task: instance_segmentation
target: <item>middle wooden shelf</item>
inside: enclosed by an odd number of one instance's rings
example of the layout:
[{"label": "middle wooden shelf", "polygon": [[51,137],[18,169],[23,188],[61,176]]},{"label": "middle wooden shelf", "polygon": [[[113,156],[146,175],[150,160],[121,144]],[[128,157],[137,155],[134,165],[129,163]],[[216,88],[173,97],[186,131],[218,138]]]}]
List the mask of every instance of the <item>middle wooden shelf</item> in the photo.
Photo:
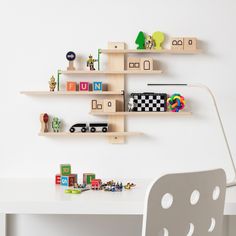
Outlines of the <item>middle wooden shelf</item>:
[{"label": "middle wooden shelf", "polygon": [[90,115],[101,116],[134,116],[149,116],[147,115],[154,116],[191,116],[192,114],[192,112],[127,112],[129,111],[123,112],[94,112],[94,111],[89,113]]},{"label": "middle wooden shelf", "polygon": [[63,70],[59,71],[60,74],[69,75],[75,75],[79,74],[86,75],[96,75],[119,74],[123,75],[126,74],[134,74],[136,75],[141,74],[139,75],[148,74],[161,74],[162,72],[162,70],[153,70],[149,71],[141,70],[122,70],[118,71],[114,70],[101,71],[97,70],[96,71],[78,70]]}]

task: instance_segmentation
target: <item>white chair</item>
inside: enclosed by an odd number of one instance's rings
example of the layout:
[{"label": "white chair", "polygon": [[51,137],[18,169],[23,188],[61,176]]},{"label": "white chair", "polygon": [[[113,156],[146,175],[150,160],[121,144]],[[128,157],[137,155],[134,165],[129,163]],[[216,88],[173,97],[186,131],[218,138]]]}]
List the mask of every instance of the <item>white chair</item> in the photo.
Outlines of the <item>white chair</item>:
[{"label": "white chair", "polygon": [[142,236],[205,236],[209,235],[214,236],[222,236],[223,215],[225,198],[226,180],[225,172],[221,169],[190,173],[171,174],[166,175],[155,181],[148,190],[146,198],[143,221]]}]

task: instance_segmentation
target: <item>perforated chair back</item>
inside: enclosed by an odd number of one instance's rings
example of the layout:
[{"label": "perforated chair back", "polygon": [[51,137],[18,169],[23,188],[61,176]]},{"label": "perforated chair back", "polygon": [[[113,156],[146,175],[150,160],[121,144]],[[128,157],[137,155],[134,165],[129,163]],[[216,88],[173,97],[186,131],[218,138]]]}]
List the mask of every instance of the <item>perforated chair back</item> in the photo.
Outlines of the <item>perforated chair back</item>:
[{"label": "perforated chair back", "polygon": [[147,192],[144,212],[143,223],[142,236],[208,236],[222,236],[222,226],[225,196],[226,182],[225,172],[221,169],[216,170],[190,173],[170,174],[162,177],[151,184]]}]

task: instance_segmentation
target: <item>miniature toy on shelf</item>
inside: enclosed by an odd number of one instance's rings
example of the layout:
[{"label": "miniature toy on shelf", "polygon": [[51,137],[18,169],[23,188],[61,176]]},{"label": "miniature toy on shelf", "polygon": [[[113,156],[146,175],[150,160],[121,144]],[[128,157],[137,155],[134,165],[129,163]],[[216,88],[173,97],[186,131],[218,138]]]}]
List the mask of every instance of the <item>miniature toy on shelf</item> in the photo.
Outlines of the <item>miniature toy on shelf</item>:
[{"label": "miniature toy on shelf", "polygon": [[75,58],[76,60],[76,54],[74,52],[70,51],[66,54],[66,58],[69,62],[69,67],[68,65],[67,70],[71,71],[69,70],[75,70],[74,63]]},{"label": "miniature toy on shelf", "polygon": [[155,47],[153,47],[157,50],[162,50],[162,46],[161,46],[165,39],[165,36],[163,32],[161,32],[157,31],[153,33],[152,36],[152,37],[154,41]]},{"label": "miniature toy on shelf", "polygon": [[171,50],[187,50],[185,51],[192,50],[197,50],[197,40],[196,38],[188,37],[176,37],[171,39]]},{"label": "miniature toy on shelf", "polygon": [[55,80],[55,78],[56,77],[52,76],[49,81],[49,87],[51,92],[55,92],[54,91],[56,87],[56,83],[57,84]]},{"label": "miniature toy on shelf", "polygon": [[144,33],[141,31],[140,31],[137,36],[137,37],[135,41],[135,45],[136,43],[138,45],[137,49],[145,49],[145,38],[146,38]]},{"label": "miniature toy on shelf", "polygon": [[98,60],[93,58],[93,57],[94,56],[90,55],[87,61],[87,68],[88,66],[91,71],[95,70],[94,63],[97,62],[98,62]]},{"label": "miniature toy on shelf", "polygon": [[78,124],[74,124],[69,130],[72,134],[73,133],[77,131],[78,132],[82,132],[84,133],[88,131],[93,132],[91,133],[98,132],[102,132],[104,133],[108,131],[108,123],[89,123],[89,125],[88,127],[86,123],[76,123]]},{"label": "miniature toy on shelf", "polygon": [[60,132],[61,125],[61,121],[58,119],[60,118],[54,117],[52,121],[52,126],[53,132]]},{"label": "miniature toy on shelf", "polygon": [[147,35],[145,39],[145,49],[153,49],[154,47],[154,41],[151,35]]},{"label": "miniature toy on shelf", "polygon": [[167,94],[163,93],[133,93],[130,95],[130,99],[128,105],[128,111],[133,112],[165,112],[167,109]]},{"label": "miniature toy on shelf", "polygon": [[184,97],[179,94],[174,94],[167,99],[168,105],[168,109],[172,111],[173,112],[179,112],[179,111],[184,109],[186,101],[185,103],[185,101]]},{"label": "miniature toy on shelf", "polygon": [[43,133],[47,133],[49,131],[48,127],[49,117],[47,113],[43,113],[40,115],[41,129],[42,134]]},{"label": "miniature toy on shelf", "polygon": [[93,179],[91,182],[91,189],[94,190],[100,190],[101,188],[102,183],[101,179]]}]

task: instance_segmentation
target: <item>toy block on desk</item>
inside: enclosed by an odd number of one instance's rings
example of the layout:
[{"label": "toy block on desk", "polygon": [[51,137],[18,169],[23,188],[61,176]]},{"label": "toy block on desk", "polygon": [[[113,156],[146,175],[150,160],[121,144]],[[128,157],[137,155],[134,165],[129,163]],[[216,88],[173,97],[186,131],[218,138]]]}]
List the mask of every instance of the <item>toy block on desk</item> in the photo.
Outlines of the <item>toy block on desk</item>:
[{"label": "toy block on desk", "polygon": [[64,176],[69,176],[71,173],[71,165],[69,164],[61,164],[60,167],[61,175]]},{"label": "toy block on desk", "polygon": [[89,82],[80,82],[79,85],[79,90],[82,91],[89,91],[90,89],[90,87]]},{"label": "toy block on desk", "polygon": [[141,58],[140,66],[141,64],[141,70],[149,71],[153,70],[153,59],[151,58]]},{"label": "toy block on desk", "polygon": [[61,175],[59,174],[58,173],[55,177],[55,184],[56,184],[60,185],[61,183]]},{"label": "toy block on desk", "polygon": [[93,91],[103,91],[103,83],[101,82],[93,82]]},{"label": "toy block on desk", "polygon": [[184,48],[184,38],[176,37],[174,38],[172,38],[171,41],[171,50],[183,50]]},{"label": "toy block on desk", "polygon": [[71,186],[74,186],[75,183],[77,183],[77,176],[76,174],[72,174],[68,176],[61,176],[61,185],[64,186],[69,186],[67,187]]},{"label": "toy block on desk", "polygon": [[72,82],[71,81],[67,82],[66,86],[66,90],[69,91],[76,91],[76,82]]},{"label": "toy block on desk", "polygon": [[84,173],[83,176],[83,184],[91,184],[92,180],[96,179],[95,178],[95,174],[93,173]]},{"label": "toy block on desk", "polygon": [[132,57],[128,57],[127,60],[127,70],[139,70],[141,69],[140,62],[141,61],[140,58]]},{"label": "toy block on desk", "polygon": [[116,100],[114,99],[106,99],[104,100],[103,101],[103,111],[106,112],[116,112]]},{"label": "toy block on desk", "polygon": [[184,37],[184,50],[196,50],[197,48],[197,40],[196,38]]}]

